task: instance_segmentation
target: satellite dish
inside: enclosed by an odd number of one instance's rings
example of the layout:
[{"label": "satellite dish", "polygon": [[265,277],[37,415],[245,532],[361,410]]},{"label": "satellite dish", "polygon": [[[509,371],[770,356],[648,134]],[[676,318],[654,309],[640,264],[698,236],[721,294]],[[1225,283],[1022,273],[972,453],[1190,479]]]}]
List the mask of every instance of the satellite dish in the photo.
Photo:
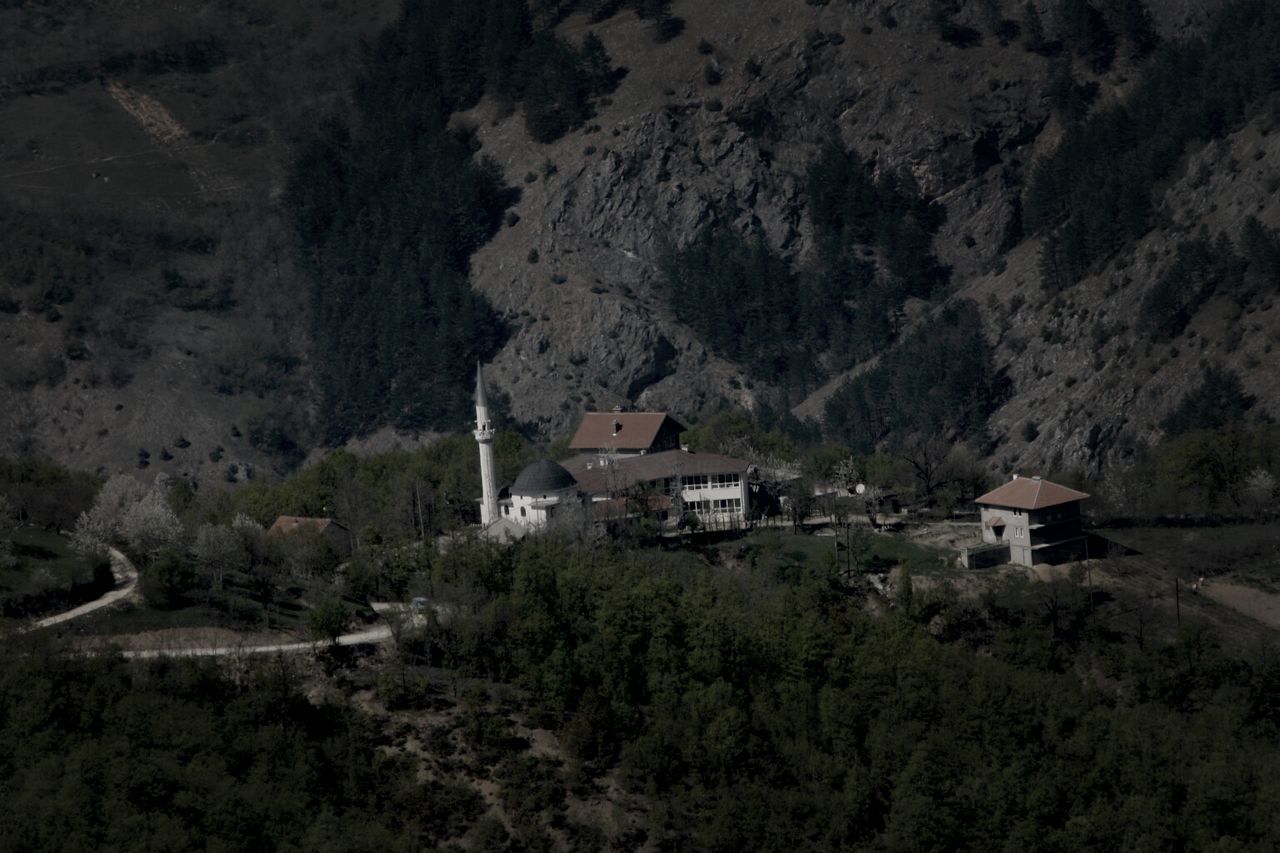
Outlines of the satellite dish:
[{"label": "satellite dish", "polygon": [[865,494],[867,489],[866,485],[863,483],[858,483],[855,487],[855,493],[859,495]]}]

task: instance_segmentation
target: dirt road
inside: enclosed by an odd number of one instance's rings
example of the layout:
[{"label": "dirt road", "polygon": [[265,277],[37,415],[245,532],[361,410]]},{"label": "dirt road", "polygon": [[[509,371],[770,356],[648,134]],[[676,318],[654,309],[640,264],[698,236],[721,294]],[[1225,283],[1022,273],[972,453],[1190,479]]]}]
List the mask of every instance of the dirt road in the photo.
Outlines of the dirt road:
[{"label": "dirt road", "polygon": [[[123,651],[124,658],[151,659],[165,657],[209,657],[257,654],[313,652],[322,649],[325,645],[324,640],[264,645],[239,645],[212,647],[170,648]],[[391,627],[383,626],[339,636],[336,641],[337,646],[352,646],[385,643],[393,638]]]},{"label": "dirt road", "polygon": [[37,621],[23,630],[35,630],[63,623],[111,605],[133,596],[137,587],[138,573],[131,561],[121,552],[114,548],[108,548],[115,584],[114,588],[97,599],[67,611]]},{"label": "dirt road", "polygon": [[1280,596],[1250,587],[1238,584],[1214,580],[1206,583],[1200,593],[1209,598],[1272,628],[1280,628]]}]

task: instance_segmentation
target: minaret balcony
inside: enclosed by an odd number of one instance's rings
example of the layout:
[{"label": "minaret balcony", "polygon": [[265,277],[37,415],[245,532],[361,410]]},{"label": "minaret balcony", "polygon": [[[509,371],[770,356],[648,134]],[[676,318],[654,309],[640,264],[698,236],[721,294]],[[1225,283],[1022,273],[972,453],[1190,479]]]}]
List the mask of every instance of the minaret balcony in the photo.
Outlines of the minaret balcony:
[{"label": "minaret balcony", "polygon": [[478,442],[489,442],[493,440],[497,431],[489,427],[484,429],[476,429],[474,432],[475,437]]}]

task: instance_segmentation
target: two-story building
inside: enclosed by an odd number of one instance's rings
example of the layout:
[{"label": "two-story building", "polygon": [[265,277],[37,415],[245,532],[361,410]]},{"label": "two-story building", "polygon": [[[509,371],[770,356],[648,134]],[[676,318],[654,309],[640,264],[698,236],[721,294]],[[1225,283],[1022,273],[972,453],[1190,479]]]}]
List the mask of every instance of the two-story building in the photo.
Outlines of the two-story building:
[{"label": "two-story building", "polygon": [[633,513],[639,505],[660,520],[675,523],[692,515],[705,527],[740,527],[749,517],[748,462],[724,455],[675,449],[633,455],[581,454],[562,463],[594,504],[608,504],[599,508],[603,512]]},{"label": "two-story building", "polygon": [[1029,566],[1039,563],[1057,563],[1085,557],[1085,539],[1081,519],[1081,504],[1089,495],[1038,477],[1021,477],[1015,474],[1012,480],[976,499],[979,508],[983,541],[991,545],[1008,545],[1010,563]]}]

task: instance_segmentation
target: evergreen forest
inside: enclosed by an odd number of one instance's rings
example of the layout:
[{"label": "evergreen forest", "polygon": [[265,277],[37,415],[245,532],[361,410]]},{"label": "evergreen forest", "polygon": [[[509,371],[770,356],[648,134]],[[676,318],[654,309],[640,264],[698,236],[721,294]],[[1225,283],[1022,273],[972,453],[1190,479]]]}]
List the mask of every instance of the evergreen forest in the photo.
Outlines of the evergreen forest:
[{"label": "evergreen forest", "polygon": [[828,144],[810,166],[806,178],[808,209],[813,223],[817,248],[814,261],[798,269],[775,252],[759,230],[744,236],[723,221],[710,224],[684,247],[666,251],[662,270],[668,299],[676,316],[698,332],[701,339],[722,356],[747,368],[752,375],[783,386],[791,398],[798,398],[828,375],[886,350],[893,344],[902,321],[901,308],[908,298],[931,299],[945,296],[951,272],[932,254],[932,238],[945,220],[945,209],[923,196],[910,175],[885,169],[878,175],[875,164],[836,144]]},{"label": "evergreen forest", "polygon": [[1226,6],[1205,39],[1160,46],[1147,63],[1134,91],[1121,102],[1099,110],[1071,124],[1054,152],[1034,169],[1025,197],[1025,225],[1028,231],[1047,235],[1041,261],[1042,282],[1051,291],[1068,287],[1157,224],[1154,191],[1158,183],[1170,177],[1192,142],[1217,140],[1242,125],[1280,86],[1280,59],[1273,48],[1280,36],[1280,9],[1265,0],[1246,0]]},{"label": "evergreen forest", "polygon": [[[0,655],[0,828],[9,850],[148,849],[201,846],[264,850],[441,849],[464,838],[472,849],[601,849],[611,833],[565,813],[563,791],[598,792],[610,777],[645,804],[643,822],[611,843],[700,850],[784,849],[897,850],[1264,849],[1278,840],[1280,664],[1273,647],[1227,649],[1211,629],[1190,625],[1171,635],[1141,621],[1093,618],[1093,594],[1074,581],[1007,584],[977,598],[955,596],[944,587],[913,592],[908,576],[889,615],[869,616],[833,570],[765,540],[703,555],[626,550],[537,538],[512,549],[465,543],[419,564],[439,594],[466,605],[456,618],[407,635],[373,673],[376,701],[407,713],[462,704],[455,731],[474,750],[511,818],[511,838],[494,827],[471,783],[415,773],[416,760],[396,746],[416,730],[431,754],[450,756],[448,732],[393,725],[346,698],[370,686],[369,663],[337,663],[324,699],[315,699],[314,679],[284,661],[264,661],[236,670],[201,662],[127,662],[108,654],[84,658],[23,642]],[[564,751],[559,759],[535,758],[511,728],[512,718],[551,730]],[[448,685],[460,676],[481,687],[462,696]],[[502,712],[482,697],[505,691]]]},{"label": "evergreen forest", "polygon": [[469,287],[469,256],[500,227],[502,214],[519,195],[489,159],[474,157],[476,146],[465,128],[449,126],[451,115],[473,106],[485,92],[521,102],[530,135],[540,141],[553,140],[591,115],[590,98],[611,90],[619,77],[598,39],[589,34],[581,46],[570,45],[535,20],[524,0],[488,0],[482,3],[425,0],[406,3],[400,18],[370,50],[364,74],[355,86],[355,118],[332,117],[300,154],[289,183],[287,201],[295,219],[312,288],[313,340],[323,398],[319,425],[325,438],[333,442],[384,423],[413,428],[455,426],[465,421],[470,380],[476,361],[491,358],[504,336],[503,325],[487,302]]}]

